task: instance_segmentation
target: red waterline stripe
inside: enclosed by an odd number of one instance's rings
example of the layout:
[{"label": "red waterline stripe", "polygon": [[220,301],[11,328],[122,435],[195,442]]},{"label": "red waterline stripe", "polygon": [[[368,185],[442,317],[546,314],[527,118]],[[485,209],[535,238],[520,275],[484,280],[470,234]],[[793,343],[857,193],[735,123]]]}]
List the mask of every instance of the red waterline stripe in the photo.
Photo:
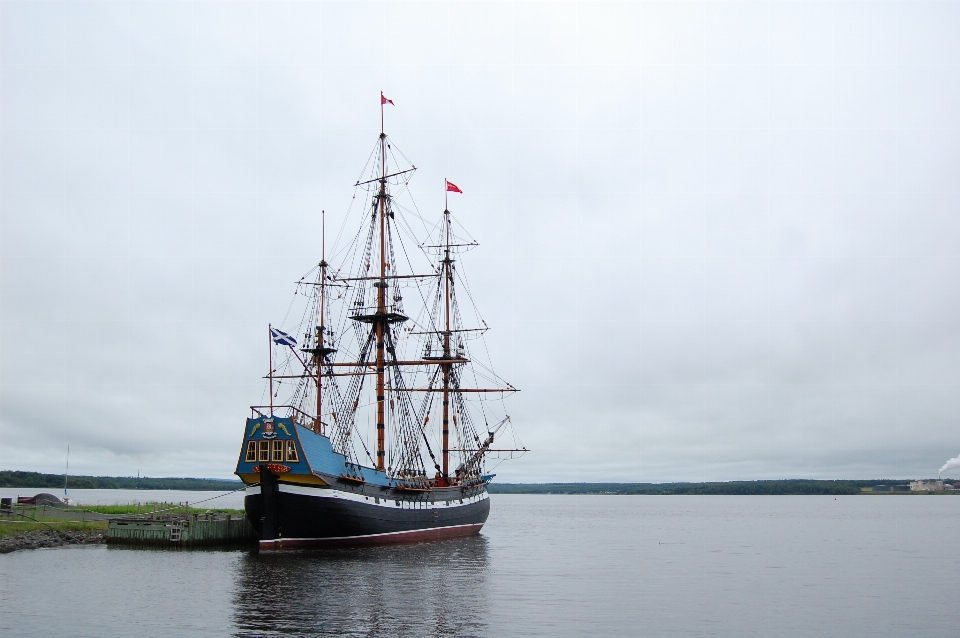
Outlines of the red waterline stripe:
[{"label": "red waterline stripe", "polygon": [[347,546],[380,545],[412,543],[450,539],[478,534],[483,524],[464,525],[389,533],[346,537],[278,539],[274,540],[259,540],[259,547],[260,551],[277,551],[287,549],[299,549],[311,547],[324,547]]}]

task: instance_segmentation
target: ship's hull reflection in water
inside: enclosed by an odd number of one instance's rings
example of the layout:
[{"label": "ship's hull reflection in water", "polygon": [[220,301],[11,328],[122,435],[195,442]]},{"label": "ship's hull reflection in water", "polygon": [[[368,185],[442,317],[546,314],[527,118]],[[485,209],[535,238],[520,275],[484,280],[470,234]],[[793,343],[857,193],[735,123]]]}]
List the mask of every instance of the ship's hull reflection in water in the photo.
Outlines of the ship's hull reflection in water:
[{"label": "ship's hull reflection in water", "polygon": [[488,550],[486,538],[478,535],[467,538],[414,545],[251,554],[244,556],[238,569],[234,616],[235,636],[291,635],[296,636],[334,635],[339,636],[479,636],[486,635]]}]

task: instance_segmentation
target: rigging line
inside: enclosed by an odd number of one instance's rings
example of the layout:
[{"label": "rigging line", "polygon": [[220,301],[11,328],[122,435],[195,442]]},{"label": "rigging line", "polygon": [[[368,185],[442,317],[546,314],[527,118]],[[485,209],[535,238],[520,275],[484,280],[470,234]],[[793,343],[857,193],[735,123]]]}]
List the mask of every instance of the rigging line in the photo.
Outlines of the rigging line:
[{"label": "rigging line", "polygon": [[[483,332],[479,337],[482,341],[487,355],[487,362],[477,359],[478,360],[471,359],[471,363],[475,363],[490,374],[502,385],[510,385],[492,369],[492,365],[491,360]],[[454,298],[454,306],[458,321],[461,319],[459,315],[459,305]],[[462,342],[458,338],[458,342],[466,351],[466,344]]]},{"label": "rigging line", "polygon": [[[474,379],[475,387],[481,387],[477,375],[476,368],[472,364],[469,369],[473,375]],[[479,405],[485,422],[487,421],[487,417],[485,407],[482,401]]]},{"label": "rigging line", "polygon": [[365,228],[361,225],[356,234],[351,239],[351,241],[338,251],[332,251],[328,263],[339,263],[341,266],[334,271],[334,278],[338,277],[343,267],[346,267],[346,261],[341,261],[341,256],[345,253],[354,258],[356,257],[356,252],[358,252],[355,247],[359,244],[360,236]]},{"label": "rigging line", "polygon": [[357,182],[360,182],[369,167],[374,170],[378,162],[371,167],[371,160],[375,157],[379,158],[379,153],[381,149],[381,144],[378,136],[377,141],[371,150],[366,162],[360,172]]},{"label": "rigging line", "polygon": [[[400,429],[404,431],[399,433],[408,438],[407,445],[401,448],[406,450],[407,462],[411,460],[413,454],[419,455],[419,445],[415,449],[408,447],[412,444],[409,440],[414,432],[410,424],[410,413],[419,424],[419,417],[417,413],[405,384],[401,367],[397,365],[396,344],[392,330],[387,328],[385,336],[387,351],[392,360],[391,371],[391,388],[400,404]],[[418,464],[422,469],[422,458]],[[415,440],[419,437],[411,437]]]},{"label": "rigging line", "polygon": [[[355,236],[352,242],[339,251],[336,247],[340,245],[340,239],[345,229],[350,218],[350,214],[353,210],[353,206],[357,198],[357,193],[361,188],[355,185],[353,189],[353,197],[350,198],[350,205],[347,209],[347,213],[343,217],[343,221],[340,225],[340,229],[338,232],[331,251],[331,260],[339,259],[344,250],[353,245],[358,237]],[[380,158],[378,153],[380,146],[379,138],[367,158],[367,163],[363,165],[363,169],[360,173],[360,177],[356,181],[363,179],[363,175],[376,153],[376,158]],[[364,230],[362,224],[360,228],[357,232],[357,236]]]},{"label": "rigging line", "polygon": [[484,347],[487,358],[485,363],[482,359],[471,359],[471,363],[474,363],[485,370],[495,378],[504,384],[511,385],[493,370],[492,365],[492,361],[486,341],[486,332],[481,332],[478,337]]},{"label": "rigging line", "polygon": [[486,323],[476,304],[469,286],[466,280],[465,275],[461,276],[460,272],[465,270],[461,262],[460,268],[456,269],[455,274],[456,272],[457,279],[463,287],[478,319],[486,326]]},{"label": "rigging line", "polygon": [[[313,312],[317,303],[315,298],[315,294],[311,293],[310,300],[306,305],[301,316],[300,322],[296,326],[293,333],[302,333],[303,327],[308,320],[308,316],[312,318]],[[290,401],[297,406],[296,397],[299,392],[298,388],[298,393],[294,395],[294,400]],[[289,351],[287,359],[289,360]],[[287,314],[289,315],[289,310]]]},{"label": "rigging line", "polygon": [[475,423],[472,414],[467,407],[463,393],[460,389],[460,377],[458,374],[457,381],[457,390],[454,398],[461,413],[461,417],[463,421],[462,428],[465,435],[470,434],[474,440],[478,440]]},{"label": "rigging line", "polygon": [[421,222],[424,227],[424,230],[427,231],[427,237],[430,233],[427,229],[427,225],[426,221],[421,213],[411,190],[409,186],[409,181],[404,183],[403,188],[401,192],[406,192],[409,197],[412,204],[415,212],[413,213]]},{"label": "rigging line", "polygon": [[394,150],[402,156],[406,162],[410,164],[412,167],[416,168],[411,161],[402,151],[396,144],[392,142],[392,138],[388,137],[389,144],[388,147],[391,151],[391,156]]},{"label": "rigging line", "polygon": [[304,308],[300,321],[296,326],[296,332],[302,334],[303,328],[306,325],[311,325],[315,322],[311,321],[317,312],[317,307],[319,302],[317,296],[316,291],[311,291],[310,296],[309,294],[310,299]]},{"label": "rigging line", "polygon": [[[342,448],[339,452],[346,455],[350,454],[355,461],[355,454],[350,443],[355,423],[356,413],[359,401],[359,395],[363,388],[365,378],[361,376],[351,378],[346,391],[341,397],[340,403],[336,406],[340,416],[344,421],[334,420],[340,425],[337,442],[338,446]],[[358,370],[367,363],[367,359],[372,341],[372,332],[361,349]]]},{"label": "rigging line", "polygon": [[[417,415],[416,411],[412,403],[409,392],[407,392],[399,366],[393,365],[393,375],[395,378],[394,384],[396,391],[400,391],[400,399],[403,404],[409,404],[409,409],[411,410],[418,429],[427,447],[428,452],[436,467],[437,461],[425,431],[424,425],[422,422],[422,415]],[[397,360],[392,335],[392,331],[387,330],[387,340],[391,347],[390,351],[395,364]],[[439,370],[439,365],[436,369]]]},{"label": "rigging line", "polygon": [[[362,435],[359,435],[355,438],[358,438],[361,444],[367,457],[370,461],[373,467],[376,467],[376,463],[374,460]],[[369,429],[369,416],[368,418],[368,431]]]},{"label": "rigging line", "polygon": [[[420,215],[418,210],[414,211],[402,205],[398,205],[398,209],[406,215],[421,221],[424,230],[423,239],[418,241],[418,245],[424,248],[434,235],[440,231],[441,223],[440,221],[430,224]],[[411,227],[411,235],[416,236]]]},{"label": "rigging line", "polygon": [[452,220],[463,232],[472,243],[478,244],[477,240],[472,235],[469,231],[459,220],[451,211],[451,216]]},{"label": "rigging line", "polygon": [[[373,248],[374,236],[376,229],[376,202],[371,199],[370,204],[371,213],[369,222],[361,225],[352,246],[359,244],[359,238],[365,228],[367,232],[362,251],[356,250],[351,253],[352,258],[348,266],[350,274],[355,270],[354,264],[358,258],[369,265]],[[367,289],[367,282],[363,281],[354,288],[353,303],[350,307],[358,307],[358,302],[362,302],[365,297]],[[346,312],[340,316],[338,330],[342,334],[348,332],[347,325],[350,313]],[[358,343],[362,340],[360,327],[354,323],[354,336]]]},{"label": "rigging line", "polygon": [[[399,212],[403,213],[401,220],[408,225],[410,235],[431,263],[433,260],[431,256],[427,255],[424,245],[440,225],[440,221],[433,225],[431,229],[427,228],[426,221],[420,213],[408,185],[406,185],[405,190],[410,197],[411,203],[414,205],[415,212],[402,205],[396,198],[392,198],[392,206]],[[416,234],[409,225],[409,222],[405,219],[406,215],[410,215],[420,220],[425,232],[424,241],[417,241]]]},{"label": "rigging line", "polygon": [[[353,196],[347,213],[344,217],[335,245],[331,253],[331,260],[334,261],[339,259],[344,252],[355,246],[365,227],[361,224],[356,234],[353,239],[349,244],[338,250],[335,246],[339,245],[340,238],[350,217],[356,197],[357,191],[359,187],[355,187]],[[364,197],[364,209],[373,207],[375,198],[371,193],[369,196]],[[356,253],[351,250],[351,256],[356,257]]]},{"label": "rigging line", "polygon": [[[356,246],[365,227],[361,224],[357,231],[349,243],[338,250],[334,247],[331,252],[330,262],[334,262],[340,259],[342,254],[348,251],[350,255],[354,257],[356,256],[355,251],[351,250]],[[343,225],[344,227],[349,219],[349,215],[352,209],[352,200],[351,203],[351,209],[344,218]],[[340,238],[338,237],[338,243]]]},{"label": "rigging line", "polygon": [[379,160],[380,156],[380,145],[381,147],[379,136],[368,157],[366,162],[360,172],[355,184],[355,187],[359,185],[359,182],[363,181],[364,176],[366,175],[369,167],[371,175],[378,169],[376,168],[380,163],[379,161],[375,161],[371,165],[371,161],[375,159]]},{"label": "rigging line", "polygon": [[[399,162],[393,161],[398,171],[393,173],[355,184],[355,186],[365,186],[373,182],[377,182],[384,181],[388,184],[398,186],[402,183],[407,183],[412,178],[412,174],[417,170],[415,166],[404,170],[399,170],[400,167]],[[407,177],[402,180],[398,180],[393,182],[389,181],[392,178],[399,177],[411,173],[410,177]]]},{"label": "rigging line", "polygon": [[[439,222],[429,224],[420,212],[408,183],[404,184],[394,201],[397,208],[405,214],[420,221],[425,231],[425,237],[429,237],[440,224]],[[412,209],[404,205],[400,200],[400,196],[405,194],[408,196],[413,207]]]},{"label": "rigging line", "polygon": [[410,175],[391,183],[397,186],[403,183],[408,183],[417,169],[411,162],[410,168],[401,170],[401,164],[394,155],[392,146],[388,143],[388,155],[392,160],[395,172],[386,176],[385,180],[394,177],[400,178],[410,172]]},{"label": "rigging line", "polygon": [[296,299],[296,294],[291,299],[284,316],[280,324],[281,325],[285,325],[290,313],[294,303]]},{"label": "rigging line", "polygon": [[[407,260],[408,266],[411,270],[413,272],[412,262],[408,253],[406,249],[406,245],[401,241],[401,247],[403,251],[405,259]],[[418,293],[425,308],[427,305],[426,299],[424,298],[422,288],[418,283],[417,287]],[[435,330],[439,329],[436,324],[434,318],[431,316],[430,318],[432,327]]]},{"label": "rigging line", "polygon": [[306,279],[311,276],[314,271],[318,270],[319,266],[314,266],[303,275],[301,277],[297,282],[295,282],[298,288],[303,285],[307,285],[308,282],[305,282]]},{"label": "rigging line", "polygon": [[[357,193],[358,189],[355,187],[346,212],[343,217],[337,236],[330,250],[330,261],[336,261],[347,247],[340,248],[342,238],[348,223],[354,214],[353,210],[357,200]],[[363,208],[366,208],[367,197],[363,198],[364,203]],[[348,246],[353,246],[353,241]]]},{"label": "rigging line", "polygon": [[[434,272],[424,276],[420,279],[414,278],[414,283],[418,284],[426,282],[440,274],[434,264],[434,258],[423,250],[409,226],[404,226],[398,225],[397,227],[400,232],[405,233],[407,237],[411,240],[421,253],[426,260],[430,267]],[[404,253],[408,260],[409,268],[414,269],[410,260],[409,255],[406,251],[404,243]],[[399,239],[402,243],[402,238]]]},{"label": "rigging line", "polygon": [[[487,382],[497,385],[511,385],[490,369],[483,365],[482,361],[475,359],[471,359],[471,364],[476,364],[475,369],[475,374],[477,374]],[[504,387],[504,391],[512,392],[512,391]]]},{"label": "rigging line", "polygon": [[416,234],[411,227],[407,218],[408,215],[414,216],[408,211],[401,206],[397,206],[394,210],[400,214],[400,219],[397,227],[402,230],[413,240],[416,245],[420,246],[422,240],[418,239]]}]

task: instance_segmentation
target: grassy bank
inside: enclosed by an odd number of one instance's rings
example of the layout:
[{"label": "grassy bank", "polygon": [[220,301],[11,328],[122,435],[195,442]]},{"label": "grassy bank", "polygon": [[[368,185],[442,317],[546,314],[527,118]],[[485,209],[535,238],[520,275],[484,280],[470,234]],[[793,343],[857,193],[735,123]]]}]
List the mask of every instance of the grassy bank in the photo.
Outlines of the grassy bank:
[{"label": "grassy bank", "polygon": [[66,521],[62,519],[50,519],[38,522],[20,519],[21,520],[0,520],[0,538],[12,536],[25,532],[48,530],[52,529],[58,531],[101,531],[105,533],[108,525],[107,521],[90,521],[86,522],[76,521]]},{"label": "grassy bank", "polygon": [[226,513],[241,515],[245,512],[241,509],[194,507],[184,508],[176,503],[154,502],[146,502],[139,504],[111,505],[81,505],[78,509],[110,515],[125,515],[150,514],[156,505],[156,511],[168,513],[174,512],[194,514],[202,514],[207,512]]}]

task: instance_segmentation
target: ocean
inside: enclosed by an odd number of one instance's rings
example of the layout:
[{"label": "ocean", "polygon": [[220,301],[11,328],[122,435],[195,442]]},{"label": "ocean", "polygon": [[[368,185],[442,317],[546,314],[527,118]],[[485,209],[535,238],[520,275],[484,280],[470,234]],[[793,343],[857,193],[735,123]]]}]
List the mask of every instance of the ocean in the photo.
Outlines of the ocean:
[{"label": "ocean", "polygon": [[141,636],[651,636],[879,636],[944,637],[957,635],[960,558],[960,498],[934,495],[814,496],[627,496],[493,495],[491,516],[480,537],[418,545],[258,555],[255,551],[169,551],[93,546],[17,552],[0,557],[0,631],[5,637],[51,635],[90,636],[133,634]]}]

